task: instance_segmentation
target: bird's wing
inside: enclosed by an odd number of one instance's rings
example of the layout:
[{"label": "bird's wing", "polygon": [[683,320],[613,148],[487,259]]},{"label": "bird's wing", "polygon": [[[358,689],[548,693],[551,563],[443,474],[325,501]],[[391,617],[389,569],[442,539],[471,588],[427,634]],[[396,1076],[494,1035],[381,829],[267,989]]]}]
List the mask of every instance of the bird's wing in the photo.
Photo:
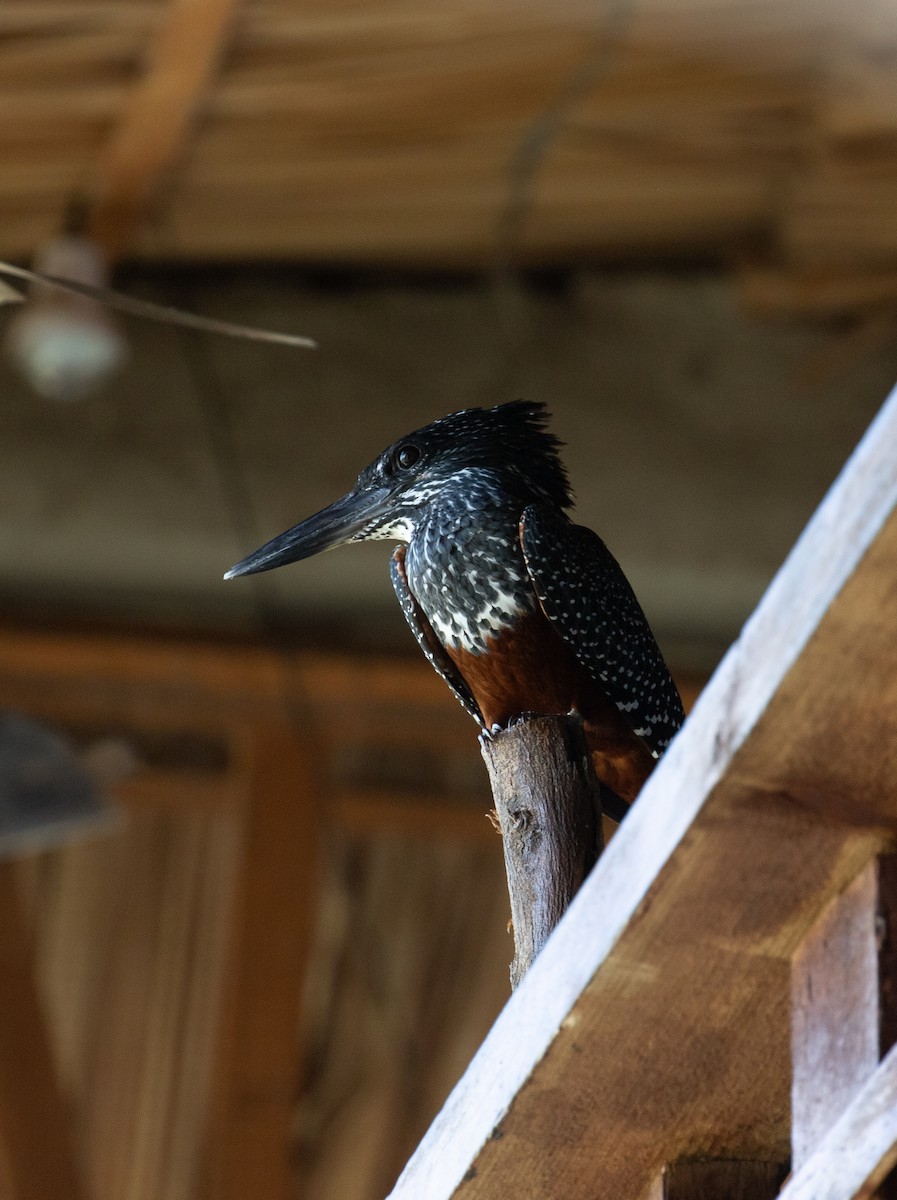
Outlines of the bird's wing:
[{"label": "bird's wing", "polygon": [[520,525],[520,541],[529,574],[544,613],[590,675],[604,690],[637,735],[642,738],[654,755],[659,757],[685,719],[681,700],[642,610],[619,565],[601,539],[589,529],[575,525],[548,505],[532,504],[525,509]]},{"label": "bird's wing", "polygon": [[420,606],[410,591],[405,570],[405,547],[400,545],[393,553],[390,566],[391,579],[405,618],[426,658],[451,689],[464,708],[482,727],[483,719],[472,693],[445,651]]}]

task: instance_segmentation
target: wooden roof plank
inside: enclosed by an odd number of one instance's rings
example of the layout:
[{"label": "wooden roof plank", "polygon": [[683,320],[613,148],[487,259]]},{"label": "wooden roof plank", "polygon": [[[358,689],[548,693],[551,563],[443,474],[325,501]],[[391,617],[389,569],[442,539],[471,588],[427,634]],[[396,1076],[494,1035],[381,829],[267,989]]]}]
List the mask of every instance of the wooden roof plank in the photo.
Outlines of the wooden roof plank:
[{"label": "wooden roof plank", "polygon": [[[96,193],[95,231],[113,254],[121,246],[147,260],[313,257],[321,261],[410,267],[488,269],[494,257],[496,220],[507,201],[507,165],[525,128],[539,119],[599,39],[601,22],[588,6],[458,0],[442,7],[397,3],[301,5],[285,0],[248,3],[232,40],[228,16],[237,0],[7,0],[0,8],[1,133],[8,167],[21,159],[21,130],[27,131],[26,172],[36,138],[51,159],[54,131],[84,126],[76,175],[55,182],[55,211],[63,211],[97,169],[96,148],[112,130]],[[860,0],[851,6],[794,0],[771,6],[732,0],[686,4],[646,0],[594,89],[569,111],[542,167],[520,263],[580,264],[583,260],[730,254],[745,242],[778,246],[781,270],[798,267],[844,277],[847,298],[856,272],[882,275],[871,287],[877,294],[897,265],[894,223],[893,30],[879,18],[880,0]],[[160,197],[158,183],[182,149],[199,99],[205,119],[200,137],[189,139],[195,165]],[[27,254],[53,230],[47,222],[11,229],[5,222],[3,257]],[[385,212],[358,182],[358,158],[366,163],[375,188],[405,198]],[[144,78],[129,88],[132,64],[154,37],[158,48]],[[411,195],[398,147],[426,161]],[[129,239],[155,188],[155,223]],[[820,28],[829,46],[822,70],[810,49]],[[232,175],[240,192],[255,187],[249,205],[227,191]],[[472,168],[487,150],[489,188]],[[607,181],[624,181],[622,197],[607,194]],[[775,306],[787,304],[788,287],[775,289]],[[224,71],[215,70],[225,40],[229,51]],[[355,210],[341,206],[346,194],[356,197]],[[321,173],[321,147],[333,162]]]},{"label": "wooden roof plank", "polygon": [[145,74],[135,86],[101,158],[88,228],[110,259],[114,259],[125,247],[155,188],[182,148],[189,124],[219,61],[239,0],[169,0],[167,12],[156,36]]},{"label": "wooden roof plank", "polygon": [[[894,720],[877,701],[890,688],[895,644],[894,624],[874,619],[897,559],[897,392],[893,393],[808,526],[619,832],[496,1024],[397,1183],[391,1200],[446,1200],[462,1187],[470,1200],[525,1193],[528,1197],[639,1197],[663,1163],[688,1153],[788,1156],[788,958],[824,904],[850,881],[897,827],[897,796],[878,782],[893,763],[853,762],[849,797],[843,775],[836,777],[837,806],[828,808],[824,772],[838,765],[822,753],[812,794],[784,791],[789,765],[802,764],[801,740],[818,748],[837,736],[837,727]],[[825,665],[831,648],[847,631],[862,671],[850,675],[836,656],[836,675]],[[790,697],[790,710],[769,721],[764,715],[780,691]],[[798,699],[812,692],[817,708],[802,709]]]}]

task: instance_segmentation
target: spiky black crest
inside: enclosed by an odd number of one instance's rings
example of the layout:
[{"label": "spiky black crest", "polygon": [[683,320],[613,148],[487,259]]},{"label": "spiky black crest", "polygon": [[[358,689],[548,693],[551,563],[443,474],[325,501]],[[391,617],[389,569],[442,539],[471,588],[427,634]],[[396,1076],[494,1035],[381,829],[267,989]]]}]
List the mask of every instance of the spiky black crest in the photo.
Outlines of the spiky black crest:
[{"label": "spiky black crest", "polygon": [[448,475],[469,467],[487,467],[518,477],[526,488],[536,492],[560,508],[571,507],[573,500],[567,475],[559,455],[561,441],[546,429],[551,414],[544,404],[520,400],[489,408],[470,408],[446,416],[405,436],[388,448],[360,477],[359,482],[364,484],[366,475],[394,461],[404,448],[414,447],[426,462],[421,464],[423,471],[434,476]]}]

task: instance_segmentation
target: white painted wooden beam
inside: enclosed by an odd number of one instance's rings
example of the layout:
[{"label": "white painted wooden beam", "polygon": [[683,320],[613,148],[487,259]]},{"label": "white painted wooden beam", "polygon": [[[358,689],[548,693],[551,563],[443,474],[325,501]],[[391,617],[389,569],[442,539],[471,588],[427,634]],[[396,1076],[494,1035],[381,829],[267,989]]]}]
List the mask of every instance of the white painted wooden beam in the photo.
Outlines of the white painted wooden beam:
[{"label": "white painted wooden beam", "polygon": [[888,1054],[815,1151],[790,1179],[780,1194],[779,1200],[869,1200],[897,1162],[897,1047]]}]

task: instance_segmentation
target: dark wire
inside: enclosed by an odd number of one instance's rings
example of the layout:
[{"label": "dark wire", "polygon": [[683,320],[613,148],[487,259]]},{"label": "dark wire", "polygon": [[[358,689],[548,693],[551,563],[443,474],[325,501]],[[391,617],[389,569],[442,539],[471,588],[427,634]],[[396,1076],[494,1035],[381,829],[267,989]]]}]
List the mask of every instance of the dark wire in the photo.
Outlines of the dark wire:
[{"label": "dark wire", "polygon": [[511,287],[519,262],[519,251],[526,222],[533,208],[536,179],[549,151],[562,131],[568,117],[578,103],[617,68],[627,33],[634,18],[636,0],[610,0],[604,20],[584,58],[570,73],[555,98],[525,128],[514,150],[507,168],[508,184],[507,200],[499,217],[493,271],[493,285],[499,328],[509,352],[514,351],[513,316],[511,312]]},{"label": "dark wire", "polygon": [[0,260],[0,277],[10,277],[93,300],[130,315],[159,322],[246,340],[311,349],[317,348],[317,342],[305,336],[242,325],[155,303],[107,288],[22,267]]}]

